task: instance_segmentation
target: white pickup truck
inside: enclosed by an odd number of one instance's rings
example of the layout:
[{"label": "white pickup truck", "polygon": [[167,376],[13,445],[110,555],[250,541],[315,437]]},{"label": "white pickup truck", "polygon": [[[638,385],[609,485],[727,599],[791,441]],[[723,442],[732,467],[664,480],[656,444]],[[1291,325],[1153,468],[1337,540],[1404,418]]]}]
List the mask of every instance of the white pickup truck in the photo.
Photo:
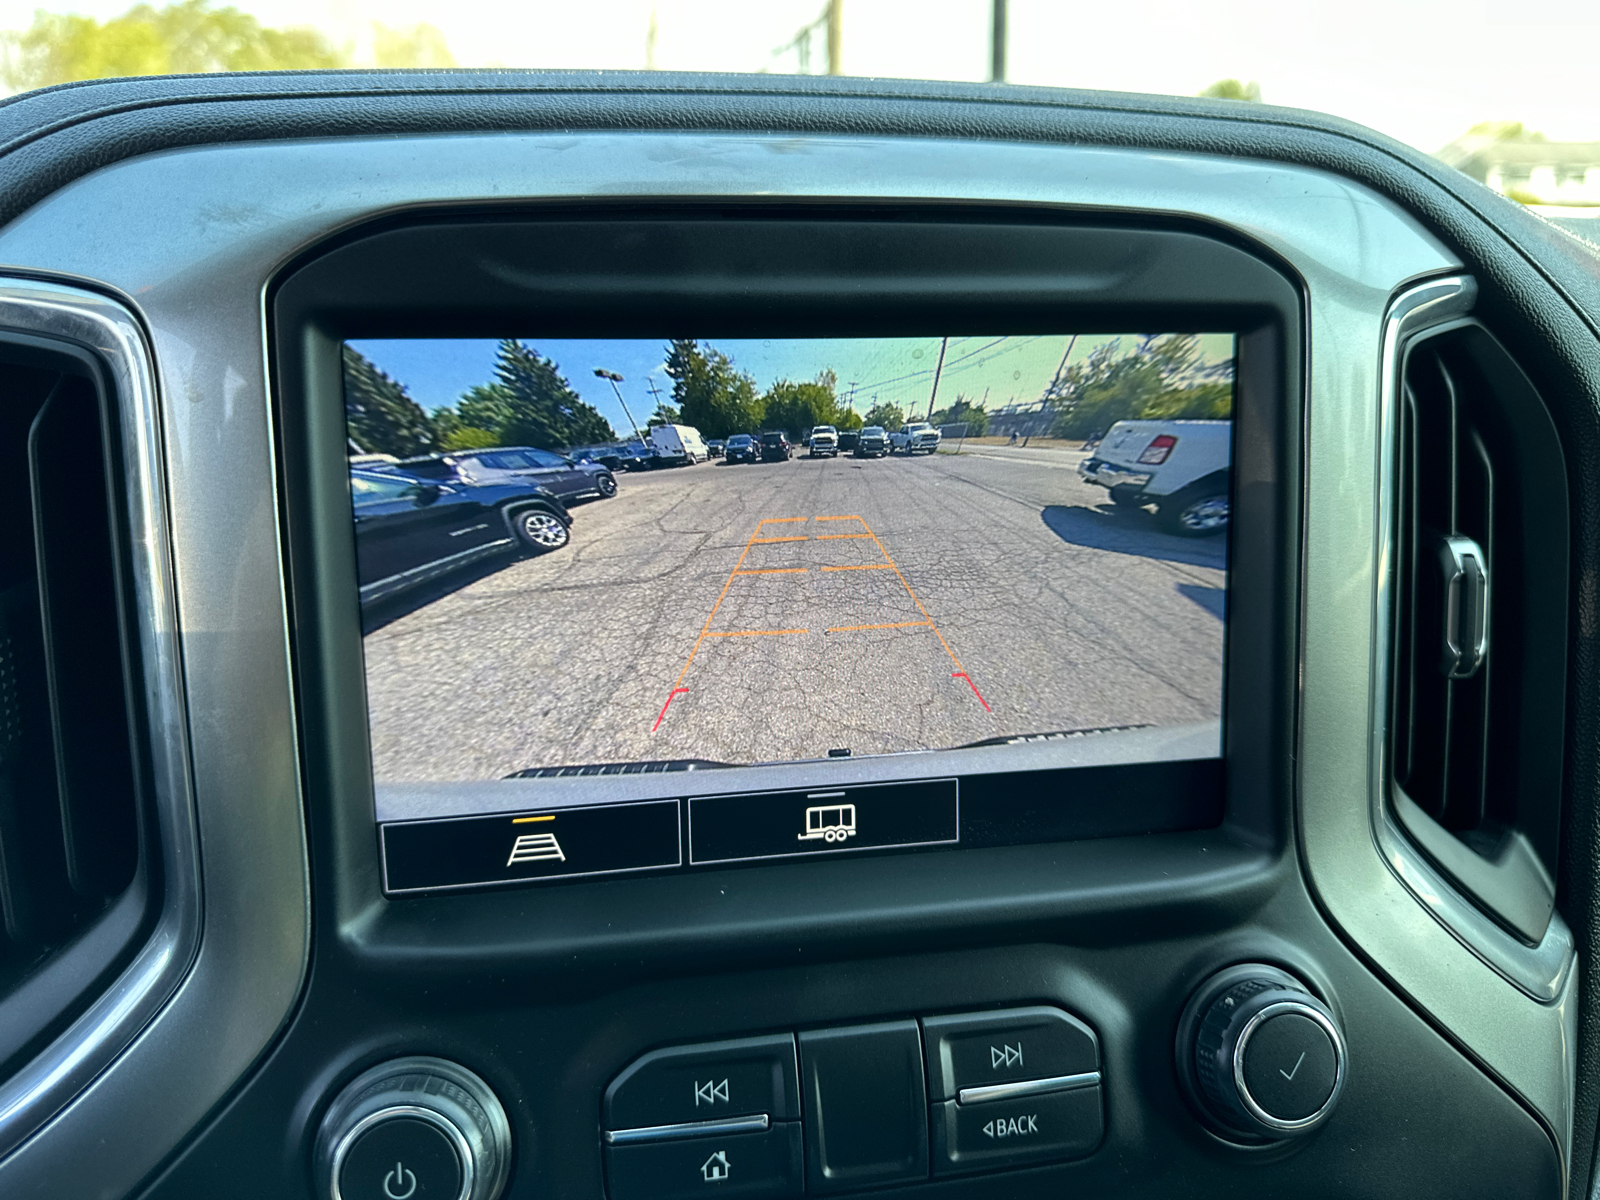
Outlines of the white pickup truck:
[{"label": "white pickup truck", "polygon": [[812,429],[808,437],[809,454],[813,457],[824,455],[838,457],[838,435],[836,427],[829,425],[818,425]]},{"label": "white pickup truck", "polygon": [[1078,475],[1086,482],[1107,488],[1114,503],[1132,508],[1156,504],[1159,523],[1169,532],[1184,536],[1203,536],[1225,532],[1230,518],[1232,421],[1220,420],[1134,420],[1115,423],[1093,453],[1078,464]]},{"label": "white pickup truck", "polygon": [[920,452],[932,454],[938,450],[941,439],[941,431],[936,427],[924,422],[907,423],[899,430],[889,433],[890,453],[900,452],[910,455]]}]

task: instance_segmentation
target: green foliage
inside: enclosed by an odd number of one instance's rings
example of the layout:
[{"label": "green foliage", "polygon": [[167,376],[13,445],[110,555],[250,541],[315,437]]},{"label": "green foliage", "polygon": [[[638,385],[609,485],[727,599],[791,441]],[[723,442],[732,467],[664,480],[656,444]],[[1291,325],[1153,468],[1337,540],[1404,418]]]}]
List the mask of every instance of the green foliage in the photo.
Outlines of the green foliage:
[{"label": "green foliage", "polygon": [[[11,90],[20,91],[80,80],[112,77],[219,72],[327,69],[351,66],[350,48],[333,46],[319,31],[308,27],[270,28],[235,7],[212,8],[208,0],[185,0],[158,8],[142,3],[103,23],[90,17],[37,10],[27,30],[3,34],[5,53],[0,76]],[[394,30],[374,22],[374,64],[380,67],[445,67],[455,65],[441,32],[429,24]]]},{"label": "green foliage", "polygon": [[[693,425],[693,422],[685,421],[679,408],[665,402],[660,402],[647,420],[646,424],[648,428],[667,425],[686,424]],[[705,434],[704,430],[700,431]]]},{"label": "green foliage", "polygon": [[881,427],[887,432],[894,432],[902,428],[905,422],[905,413],[899,406],[887,403],[879,403],[870,408],[863,418],[864,425],[876,425]]},{"label": "green foliage", "polygon": [[763,397],[763,422],[766,428],[785,431],[801,439],[817,424],[830,424],[840,427],[848,410],[840,405],[836,397],[837,378],[833,370],[823,370],[814,381],[797,383],[786,380],[776,381]]},{"label": "green foliage", "polygon": [[426,413],[407,393],[405,388],[352,348],[346,345],[343,352],[345,405],[349,438],[364,452],[407,457],[427,453],[437,448],[436,432]]},{"label": "green foliage", "polygon": [[1260,102],[1261,97],[1260,83],[1253,81],[1245,83],[1237,79],[1229,78],[1214,82],[1199,93],[1200,97],[1204,97],[1253,102]]},{"label": "green foliage", "polygon": [[1056,437],[1079,438],[1097,430],[1104,432],[1117,421],[1128,419],[1230,419],[1232,414],[1232,370],[1202,367],[1197,336],[1189,334],[1142,338],[1131,353],[1122,354],[1120,342],[1103,343],[1085,360],[1068,368],[1046,393],[1046,404],[1057,413],[1050,432]]},{"label": "green foliage", "polygon": [[[673,380],[672,398],[678,415],[663,423],[683,423],[698,429],[705,438],[721,438],[758,429],[762,418],[762,408],[752,376],[736,369],[728,355],[690,339],[678,339],[670,344],[665,366],[666,372]],[[656,412],[670,411],[663,404]]]},{"label": "green foliage", "polygon": [[607,421],[575,392],[553,362],[516,339],[505,339],[498,345],[494,382],[471,387],[453,407],[440,407],[432,416],[432,430],[440,448],[454,450],[485,448],[500,445],[526,445],[554,449],[580,444],[613,441],[616,435]]},{"label": "green foliage", "polygon": [[497,435],[489,430],[470,425],[460,424],[441,439],[441,449],[448,451],[456,451],[489,448],[502,444]]},{"label": "green foliage", "polygon": [[988,428],[988,414],[981,405],[972,403],[966,396],[958,395],[956,401],[946,409],[937,410],[933,413],[930,423],[936,426],[952,425],[965,423],[967,427],[966,436],[975,438],[985,436]]}]

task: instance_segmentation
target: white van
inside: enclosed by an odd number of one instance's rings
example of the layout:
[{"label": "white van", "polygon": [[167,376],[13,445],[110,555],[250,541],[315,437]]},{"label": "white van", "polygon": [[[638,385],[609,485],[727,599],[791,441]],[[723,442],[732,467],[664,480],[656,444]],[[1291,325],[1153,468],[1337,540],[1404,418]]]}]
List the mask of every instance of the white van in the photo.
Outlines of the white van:
[{"label": "white van", "polygon": [[1222,533],[1229,523],[1230,507],[1232,421],[1225,420],[1129,420],[1115,423],[1092,455],[1081,461],[1076,469],[1083,481],[1108,488],[1114,503],[1132,508],[1156,504],[1160,523],[1170,532],[1188,537]]},{"label": "white van", "polygon": [[710,460],[710,451],[697,429],[683,425],[661,425],[650,428],[650,440],[660,462],[671,465],[692,465]]}]

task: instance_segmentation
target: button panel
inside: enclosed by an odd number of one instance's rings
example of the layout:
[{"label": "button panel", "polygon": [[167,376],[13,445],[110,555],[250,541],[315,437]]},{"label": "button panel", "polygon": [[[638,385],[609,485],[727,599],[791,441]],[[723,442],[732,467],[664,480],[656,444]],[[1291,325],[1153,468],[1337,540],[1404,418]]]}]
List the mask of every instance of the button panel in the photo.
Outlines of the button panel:
[{"label": "button panel", "polygon": [[1081,1157],[1098,1147],[1104,1132],[1100,1088],[1085,1087],[967,1105],[952,1099],[932,1106],[934,1172],[940,1174],[970,1171]]},{"label": "button panel", "polygon": [[1099,1071],[1098,1039],[1088,1026],[1060,1009],[1038,1006],[996,1012],[924,1018],[923,1025],[926,1038],[930,1098],[936,1100],[956,1099],[962,1089],[1009,1082],[1078,1075]]},{"label": "button panel", "polygon": [[800,1116],[799,1093],[794,1036],[780,1035],[670,1048],[650,1052],[632,1064],[606,1089],[604,1118],[606,1130],[664,1126],[764,1113],[773,1121],[797,1120]]},{"label": "button panel", "polygon": [[922,1048],[916,1021],[907,1021],[812,1031],[800,1034],[805,1104],[807,1167],[811,1192],[831,1192],[924,1178],[928,1175],[928,1135],[924,1117],[925,1097]]},{"label": "button panel", "polygon": [[760,1037],[655,1050],[627,1067],[606,1090],[602,1117],[609,1200],[641,1200],[717,1193],[779,1197],[850,1192],[956,1173],[985,1171],[1084,1157],[1100,1146],[1105,1130],[1098,1038],[1088,1025],[1058,1008],[1036,1006],[983,1013],[955,1014],[799,1032]]}]

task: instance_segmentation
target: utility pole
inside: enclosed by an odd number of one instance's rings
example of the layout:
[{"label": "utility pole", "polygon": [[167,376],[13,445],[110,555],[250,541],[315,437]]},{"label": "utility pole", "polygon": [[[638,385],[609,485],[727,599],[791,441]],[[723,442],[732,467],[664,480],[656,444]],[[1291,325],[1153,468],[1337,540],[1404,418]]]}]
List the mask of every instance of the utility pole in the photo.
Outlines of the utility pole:
[{"label": "utility pole", "polygon": [[991,82],[1006,83],[1007,15],[1008,0],[992,0],[991,47]]},{"label": "utility pole", "polygon": [[938,387],[942,370],[942,366],[945,359],[949,339],[947,335],[942,340],[940,352],[930,396],[927,420],[931,423],[931,417],[934,410]]},{"label": "utility pole", "polygon": [[622,396],[618,384],[624,381],[624,377],[618,373],[601,368],[594,368],[594,374],[609,381],[629,423],[632,427],[632,437],[637,439],[640,432]]},{"label": "utility pole", "polygon": [[858,381],[851,381],[849,385],[850,391],[847,400],[847,407],[853,411]]},{"label": "utility pole", "polygon": [[835,76],[842,74],[842,0],[828,0],[826,13],[827,33],[827,74]]}]

